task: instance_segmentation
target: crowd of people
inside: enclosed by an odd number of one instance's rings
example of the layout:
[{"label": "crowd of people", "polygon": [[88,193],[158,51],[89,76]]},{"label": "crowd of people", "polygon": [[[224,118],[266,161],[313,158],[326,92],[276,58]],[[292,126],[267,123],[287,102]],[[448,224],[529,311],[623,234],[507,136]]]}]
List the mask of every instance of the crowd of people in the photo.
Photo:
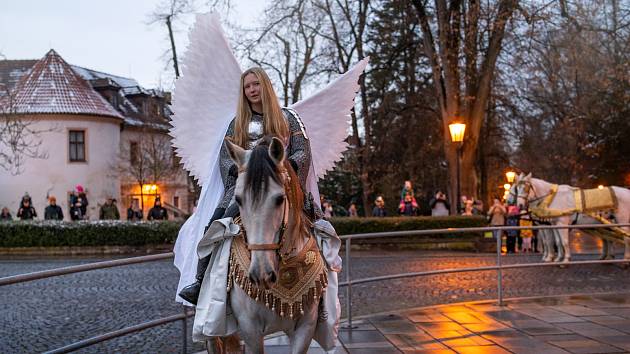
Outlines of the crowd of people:
[{"label": "crowd of people", "polygon": [[[73,191],[69,194],[68,206],[69,218],[73,221],[88,220],[88,207],[89,203],[86,192],[82,185],[77,185]],[[26,192],[20,201],[16,216],[16,220],[33,220],[39,217],[33,204],[31,196]],[[112,197],[107,197],[105,202],[99,207],[99,220],[120,220],[121,216],[117,204],[117,200]],[[48,204],[44,210],[44,220],[64,220],[64,213],[55,196],[48,196]],[[168,211],[162,205],[159,195],[155,200],[154,205],[149,211],[147,215],[147,220],[168,220]],[[139,221],[143,220],[144,216],[143,210],[139,207],[137,201],[133,201],[127,210],[127,221]],[[8,207],[3,207],[0,214],[0,221],[10,221],[14,219]]]}]

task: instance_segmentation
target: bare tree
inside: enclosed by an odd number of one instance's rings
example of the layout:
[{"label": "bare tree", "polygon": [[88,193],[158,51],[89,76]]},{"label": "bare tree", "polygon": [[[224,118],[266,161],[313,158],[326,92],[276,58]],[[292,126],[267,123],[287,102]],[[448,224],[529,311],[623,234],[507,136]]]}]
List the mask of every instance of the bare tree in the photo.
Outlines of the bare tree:
[{"label": "bare tree", "polygon": [[[477,0],[434,0],[434,5],[430,6],[430,1],[415,0],[411,1],[417,10],[424,39],[424,51],[430,62],[433,77],[435,92],[443,122],[444,146],[449,165],[450,185],[457,185],[456,169],[457,163],[456,145],[451,144],[448,125],[456,121],[466,123],[466,138],[463,146],[462,159],[462,190],[465,195],[476,195],[478,190],[477,153],[482,125],[491,92],[495,68],[505,34],[506,26],[518,4],[518,0],[498,0],[483,4]],[[459,203],[455,197],[455,193],[451,193],[451,205],[454,210]]]},{"label": "bare tree", "polygon": [[[26,158],[47,159],[49,154],[45,151],[40,151],[43,141],[41,135],[46,132],[52,131],[54,129],[40,129],[35,127],[35,122],[26,118],[23,114],[18,113],[15,100],[15,93],[0,83],[0,167],[13,175],[17,175],[23,172],[23,167]],[[0,52],[0,58],[4,58],[2,54]]]},{"label": "bare tree", "polygon": [[163,0],[156,8],[154,12],[149,17],[149,24],[162,23],[166,25],[168,32],[170,43],[171,58],[176,78],[180,76],[174,32],[173,26],[174,22],[179,20],[184,15],[190,14],[194,12],[194,0]]},{"label": "bare tree", "polygon": [[[262,28],[256,30],[255,36],[236,41],[239,50],[243,52],[248,59],[257,65],[267,70],[274,81],[279,84],[281,100],[287,106],[300,100],[304,86],[307,81],[313,82],[320,73],[315,64],[318,60],[317,45],[317,32],[313,29],[318,27],[322,20],[321,14],[312,5],[310,1],[302,0],[285,0],[272,3],[265,11],[265,20]],[[239,33],[247,33],[242,28]]]},{"label": "bare tree", "polygon": [[151,184],[163,183],[172,177],[178,174],[181,170],[177,161],[174,161],[174,156],[169,137],[162,133],[146,128],[138,132],[136,141],[132,140],[128,146],[122,146],[117,167],[118,171],[125,177],[133,181],[140,187],[142,208],[143,210],[144,185]]},{"label": "bare tree", "polygon": [[[326,20],[325,26],[314,27],[325,43],[323,50],[329,63],[328,71],[345,72],[356,62],[362,59],[366,56],[368,20],[371,13],[370,0],[349,1],[345,0],[316,0],[313,4],[323,12]],[[351,115],[352,137],[351,141],[355,151],[356,159],[352,159],[355,163],[351,164],[354,173],[358,175],[362,186],[362,195],[364,210],[370,210],[370,196],[373,191],[367,166],[370,162],[372,151],[372,121],[369,113],[365,75],[360,78],[361,113],[359,117],[362,121],[363,135],[359,128],[359,118],[354,110]]]}]

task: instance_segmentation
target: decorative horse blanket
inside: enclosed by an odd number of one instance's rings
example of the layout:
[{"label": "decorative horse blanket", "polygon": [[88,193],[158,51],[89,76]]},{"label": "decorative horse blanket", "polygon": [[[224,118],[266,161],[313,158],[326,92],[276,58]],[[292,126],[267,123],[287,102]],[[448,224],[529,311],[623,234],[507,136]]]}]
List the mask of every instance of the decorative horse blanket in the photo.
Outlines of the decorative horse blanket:
[{"label": "decorative horse blanket", "polygon": [[584,189],[574,188],[573,193],[575,204],[575,208],[561,209],[553,209],[549,208],[557,193],[558,185],[553,184],[548,195],[544,197],[541,203],[531,208],[531,212],[538,218],[546,219],[569,215],[576,213],[590,213],[596,211],[608,210],[617,208],[617,199],[613,189],[609,187],[602,189],[597,188],[593,189]]},{"label": "decorative horse blanket", "polygon": [[574,191],[574,195],[576,207],[580,212],[587,212],[604,210],[615,209],[617,208],[617,199],[613,189],[610,187],[601,189],[597,188],[591,189],[578,189]]},{"label": "decorative horse blanket", "polygon": [[[550,209],[549,207],[556,195],[558,188],[557,184],[552,185],[549,195],[545,196],[540,204],[531,208],[531,212],[535,217],[543,219],[552,218],[580,213],[587,215],[604,224],[610,224],[611,222],[599,214],[599,212],[610,210],[616,210],[618,206],[617,197],[612,187],[588,189],[573,188],[573,195],[575,203],[575,208],[562,210],[556,209]],[[594,229],[590,232],[605,239],[618,242],[623,241],[624,237],[630,237],[630,233],[619,227],[612,227],[608,229]]]},{"label": "decorative horse blanket", "polygon": [[304,314],[303,308],[319,301],[327,285],[327,279],[325,265],[320,254],[314,237],[309,238],[304,248],[296,256],[280,260],[279,279],[271,289],[260,288],[253,284],[247,275],[251,260],[251,254],[247,247],[247,244],[242,234],[233,240],[230,261],[230,267],[227,287],[229,292],[235,283],[253,299],[275,312],[281,317],[287,316],[292,319]]}]

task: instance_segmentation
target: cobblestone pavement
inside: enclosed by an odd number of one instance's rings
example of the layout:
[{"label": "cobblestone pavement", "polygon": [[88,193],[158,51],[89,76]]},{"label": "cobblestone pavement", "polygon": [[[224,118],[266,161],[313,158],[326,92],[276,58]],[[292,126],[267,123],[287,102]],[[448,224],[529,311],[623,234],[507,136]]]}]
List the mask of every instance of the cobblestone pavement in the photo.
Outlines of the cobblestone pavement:
[{"label": "cobblestone pavement", "polygon": [[[183,308],[173,301],[178,273],[169,260],[75,274],[8,286],[0,287],[0,353],[41,352],[110,331],[181,312]],[[496,274],[492,272],[464,273],[378,282],[353,287],[353,316],[435,304],[494,298],[496,294]],[[505,297],[603,292],[630,292],[630,271],[611,265],[577,266],[511,270],[504,272]],[[493,265],[496,256],[485,254],[415,251],[384,252],[363,251],[353,253],[352,276],[356,278],[425,270]],[[182,339],[181,322],[169,324],[110,341],[79,351],[85,353],[120,352],[147,353],[170,353],[181,352]],[[103,258],[15,258],[1,257],[0,262],[0,277],[103,260]],[[574,249],[594,253],[599,245],[585,237],[575,237]],[[503,257],[504,264],[539,261],[539,255],[515,255]],[[189,353],[202,350],[202,346],[189,344]],[[596,254],[575,256],[574,259],[594,259]],[[345,295],[342,290],[341,299],[343,305]]]}]

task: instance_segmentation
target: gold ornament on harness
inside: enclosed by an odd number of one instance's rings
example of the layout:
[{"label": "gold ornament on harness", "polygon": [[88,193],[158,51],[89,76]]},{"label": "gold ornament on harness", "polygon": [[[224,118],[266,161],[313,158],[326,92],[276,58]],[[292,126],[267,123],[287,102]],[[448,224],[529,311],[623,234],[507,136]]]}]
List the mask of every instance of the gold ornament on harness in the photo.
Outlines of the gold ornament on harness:
[{"label": "gold ornament on harness", "polygon": [[279,281],[270,289],[261,289],[251,282],[247,274],[251,260],[251,254],[247,247],[243,233],[234,239],[232,244],[228,277],[228,292],[237,284],[251,298],[256,301],[262,303],[280,316],[293,319],[304,314],[304,307],[317,302],[326,290],[328,281],[324,262],[321,256],[314,237],[309,238],[304,248],[295,256],[287,258],[280,262]]}]

